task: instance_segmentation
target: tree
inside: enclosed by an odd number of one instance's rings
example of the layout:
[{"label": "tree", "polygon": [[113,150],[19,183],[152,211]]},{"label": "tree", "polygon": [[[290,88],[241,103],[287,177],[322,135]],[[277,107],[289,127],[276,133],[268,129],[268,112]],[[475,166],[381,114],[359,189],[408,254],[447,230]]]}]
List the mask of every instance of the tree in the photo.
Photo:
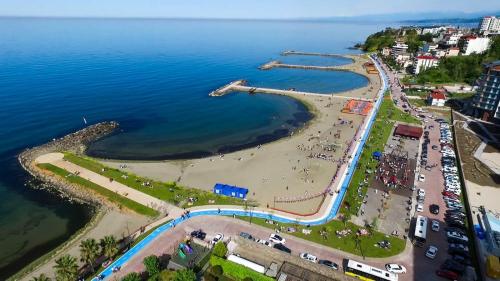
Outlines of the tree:
[{"label": "tree", "polygon": [[173,281],[195,281],[196,279],[196,275],[192,270],[188,269],[182,269],[184,270],[180,270],[176,271],[176,273],[173,279]]},{"label": "tree", "polygon": [[80,245],[80,260],[91,267],[92,273],[94,270],[94,263],[99,256],[99,246],[96,240],[92,238],[88,238],[90,239],[83,240]]},{"label": "tree", "polygon": [[216,276],[219,277],[223,275],[223,269],[221,265],[216,265],[211,268],[212,273]]},{"label": "tree", "polygon": [[76,258],[66,254],[61,257],[55,261],[56,265],[54,267],[56,275],[56,280],[59,281],[73,281],[77,278],[78,274],[78,267]]},{"label": "tree", "polygon": [[51,279],[44,274],[43,273],[41,274],[37,277],[33,277],[32,280],[33,281],[51,281]]},{"label": "tree", "polygon": [[223,258],[226,255],[228,250],[226,245],[221,241],[220,241],[216,243],[213,249],[213,253],[215,256]]},{"label": "tree", "polygon": [[160,271],[160,261],[158,257],[154,255],[147,256],[149,257],[144,258],[143,263],[150,277],[156,276]]},{"label": "tree", "polygon": [[114,236],[110,235],[106,236],[100,240],[100,242],[102,254],[108,258],[112,259],[118,252],[118,245],[116,240]]},{"label": "tree", "polygon": [[142,281],[142,280],[139,274],[135,272],[131,272],[121,279],[121,281]]}]

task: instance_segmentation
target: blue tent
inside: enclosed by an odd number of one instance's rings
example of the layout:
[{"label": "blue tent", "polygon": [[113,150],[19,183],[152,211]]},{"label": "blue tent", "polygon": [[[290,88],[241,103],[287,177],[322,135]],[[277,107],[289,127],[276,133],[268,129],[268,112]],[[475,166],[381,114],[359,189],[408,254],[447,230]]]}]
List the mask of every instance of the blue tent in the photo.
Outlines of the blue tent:
[{"label": "blue tent", "polygon": [[213,190],[214,193],[219,195],[223,195],[236,198],[245,199],[248,193],[248,189],[240,187],[229,185],[217,183],[214,187]]},{"label": "blue tent", "polygon": [[238,187],[238,186],[216,183],[214,186],[214,193],[216,194],[223,195],[236,198],[245,199],[248,193],[248,189],[243,187]]},{"label": "blue tent", "polygon": [[383,154],[379,151],[376,151],[372,153],[373,157],[374,158],[378,160],[380,160],[380,159],[382,155]]}]

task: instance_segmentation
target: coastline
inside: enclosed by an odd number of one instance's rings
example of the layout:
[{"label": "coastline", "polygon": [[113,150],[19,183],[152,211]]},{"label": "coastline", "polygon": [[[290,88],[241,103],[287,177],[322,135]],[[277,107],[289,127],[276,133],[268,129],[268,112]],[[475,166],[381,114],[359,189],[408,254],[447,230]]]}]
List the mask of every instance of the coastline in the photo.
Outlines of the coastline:
[{"label": "coastline", "polygon": [[[79,153],[84,153],[87,144],[111,133],[114,132],[118,125],[116,122],[105,122],[94,125],[72,134],[44,145],[23,151],[18,158],[24,169],[37,178],[55,185],[57,189],[61,190],[68,198],[77,200],[102,207],[104,202],[90,197],[88,192],[82,192],[81,188],[70,186],[62,180],[57,180],[43,172],[32,163],[37,156],[51,152],[58,151],[73,151]],[[312,118],[302,126],[297,129],[291,137],[282,137],[270,142],[266,143],[263,147],[280,144],[291,139],[297,139],[298,135],[304,137],[309,130],[318,125],[325,120],[320,120],[324,115],[316,103],[319,99],[323,99],[326,97],[313,97],[289,96],[303,105],[307,110]],[[361,93],[368,92],[368,87],[373,86],[369,77],[363,73],[358,73],[367,77],[369,81],[368,85],[350,91],[335,93],[339,95],[346,94],[352,95],[353,98],[360,97]],[[236,153],[244,153],[256,148],[254,147],[241,149],[230,153],[229,155]],[[88,137],[78,140],[78,138],[82,136],[82,132],[90,133]],[[157,163],[157,161],[152,161],[149,163]],[[203,158],[207,160],[211,156]],[[121,160],[109,160],[116,162]],[[74,141],[66,141],[69,139]],[[339,105],[343,103],[336,103]]]},{"label": "coastline", "polygon": [[117,122],[112,121],[110,122],[103,122],[89,126],[77,131],[35,147],[25,149],[18,155],[17,159],[23,169],[31,175],[35,180],[40,182],[43,187],[56,192],[63,200],[74,201],[81,203],[89,207],[89,215],[90,219],[81,229],[74,233],[65,241],[60,245],[34,260],[25,266],[15,274],[8,278],[8,280],[20,280],[32,273],[47,263],[52,259],[73,245],[75,241],[86,235],[89,231],[97,226],[106,212],[106,203],[100,198],[96,197],[94,193],[88,190],[49,174],[35,165],[34,160],[39,156],[47,153],[59,151],[70,151],[79,152],[83,151],[88,144],[113,132],[119,126]]}]

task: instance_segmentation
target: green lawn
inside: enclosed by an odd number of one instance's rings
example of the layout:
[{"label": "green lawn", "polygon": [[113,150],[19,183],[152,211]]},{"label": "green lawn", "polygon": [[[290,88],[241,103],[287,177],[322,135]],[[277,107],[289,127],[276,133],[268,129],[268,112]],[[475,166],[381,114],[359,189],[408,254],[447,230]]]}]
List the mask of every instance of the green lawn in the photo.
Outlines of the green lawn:
[{"label": "green lawn", "polygon": [[[370,257],[389,257],[401,253],[405,247],[405,240],[395,237],[386,235],[377,231],[373,231],[372,235],[366,236],[360,236],[358,245],[356,241],[356,233],[361,227],[350,222],[343,223],[342,221],[334,220],[320,226],[312,226],[308,228],[304,226],[296,224],[270,224],[266,223],[266,219],[256,218],[252,218],[252,223],[268,228],[275,229],[278,227],[294,227],[297,231],[289,234],[300,238],[343,251],[361,256]],[[390,249],[383,249],[374,245],[381,240],[386,240],[390,241],[392,245]],[[351,229],[352,233],[344,237],[337,237],[334,231],[347,229]],[[302,229],[310,229],[311,233],[307,235],[302,233]],[[249,217],[236,217],[245,221],[249,221]],[[327,235],[323,236],[319,232],[326,231]],[[295,255],[299,253],[291,253]]]},{"label": "green lawn", "polygon": [[[181,207],[209,205],[209,201],[214,200],[213,204],[222,205],[243,205],[245,201],[238,199],[225,196],[219,196],[209,192],[191,188],[182,187],[177,185],[173,182],[162,182],[156,181],[142,177],[113,168],[104,165],[91,158],[81,156],[70,153],[65,153],[64,159],[65,159],[75,164],[114,180],[142,192],[157,198],[171,203]],[[188,206],[187,198],[197,198],[197,201]],[[146,182],[151,183],[150,187],[142,184]],[[250,205],[256,206],[255,202],[249,202]]]},{"label": "green lawn", "polygon": [[[374,151],[379,151],[383,152],[385,144],[390,136],[394,122],[397,121],[415,124],[421,124],[421,121],[407,113],[400,110],[395,106],[387,92],[381,105],[375,121],[371,130],[368,140],[365,145],[353,176],[352,177],[345,195],[343,205],[340,212],[348,216],[357,213],[369,185],[372,179],[372,175],[367,173],[367,170],[375,171],[378,162],[374,160],[372,155]],[[362,198],[358,194],[357,188],[366,178],[367,184],[362,184]]]},{"label": "green lawn", "polygon": [[80,185],[91,189],[96,192],[105,197],[110,201],[119,205],[119,206],[127,208],[141,214],[148,216],[155,217],[159,214],[156,210],[152,209],[120,195],[105,188],[85,179],[75,175],[63,169],[47,163],[42,164],[38,164],[39,167],[62,177],[66,180],[72,183]]},{"label": "green lawn", "polygon": [[427,104],[426,100],[421,98],[422,99],[408,99],[408,102],[413,106],[420,107],[424,107],[429,105]]},{"label": "green lawn", "polygon": [[213,266],[220,265],[223,270],[223,274],[235,280],[243,280],[247,277],[250,277],[254,281],[272,281],[276,279],[264,275],[243,266],[219,257],[212,255],[210,258],[210,265]]}]

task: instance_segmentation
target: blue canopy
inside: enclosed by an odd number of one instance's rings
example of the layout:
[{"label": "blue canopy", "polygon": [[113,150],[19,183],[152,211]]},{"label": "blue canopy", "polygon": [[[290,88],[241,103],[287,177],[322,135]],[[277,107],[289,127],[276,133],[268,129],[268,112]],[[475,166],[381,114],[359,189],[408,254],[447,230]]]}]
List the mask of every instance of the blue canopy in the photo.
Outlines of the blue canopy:
[{"label": "blue canopy", "polygon": [[244,199],[248,193],[248,189],[246,188],[229,185],[224,184],[216,183],[212,191],[216,194],[228,196],[237,198]]}]

